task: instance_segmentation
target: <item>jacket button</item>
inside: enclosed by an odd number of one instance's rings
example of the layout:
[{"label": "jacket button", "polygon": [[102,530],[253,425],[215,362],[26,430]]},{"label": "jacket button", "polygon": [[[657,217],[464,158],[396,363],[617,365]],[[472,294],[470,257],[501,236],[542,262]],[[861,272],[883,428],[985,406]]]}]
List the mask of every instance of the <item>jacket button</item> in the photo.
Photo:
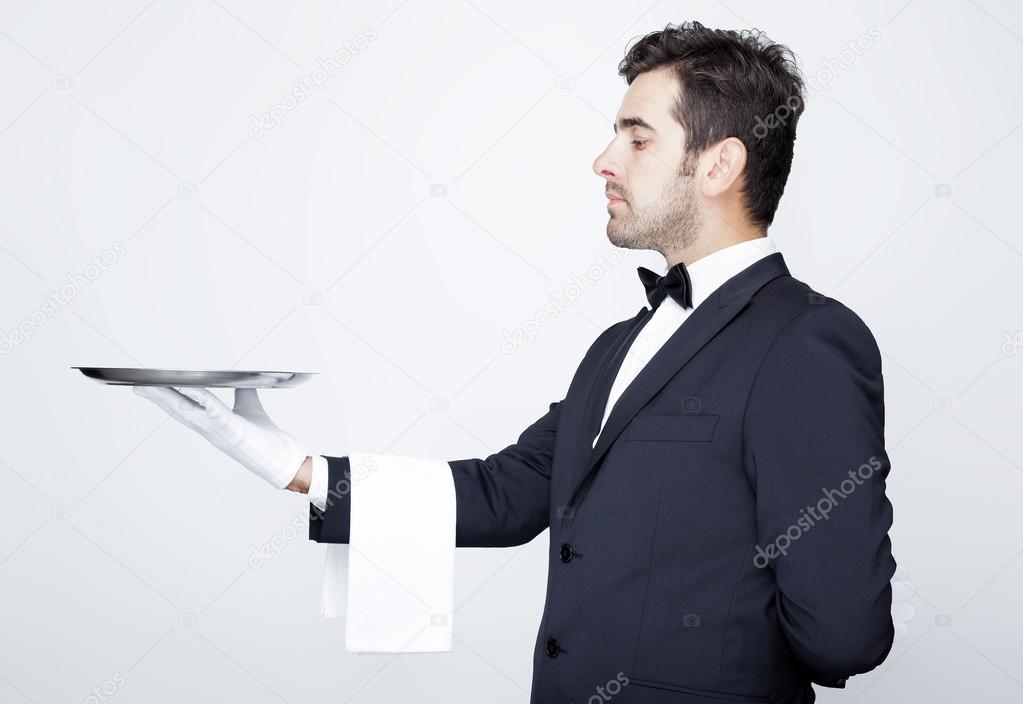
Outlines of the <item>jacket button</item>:
[{"label": "jacket button", "polygon": [[553,638],[549,638],[546,643],[546,652],[548,656],[552,658],[557,656],[560,651],[560,646],[557,640]]},{"label": "jacket button", "polygon": [[573,558],[574,552],[570,544],[563,544],[560,549],[560,558],[562,562],[569,562]]}]

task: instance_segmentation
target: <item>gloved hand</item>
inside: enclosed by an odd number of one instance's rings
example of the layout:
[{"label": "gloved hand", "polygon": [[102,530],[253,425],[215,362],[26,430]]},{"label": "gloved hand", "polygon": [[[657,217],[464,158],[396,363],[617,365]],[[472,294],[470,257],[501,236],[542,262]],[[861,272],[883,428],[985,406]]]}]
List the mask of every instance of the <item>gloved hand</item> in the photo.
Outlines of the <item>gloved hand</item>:
[{"label": "gloved hand", "polygon": [[208,389],[195,387],[182,387],[134,386],[134,392],[149,399],[181,423],[201,434],[215,446],[278,489],[288,487],[309,454],[303,443],[280,429],[269,419],[260,402],[256,389],[236,388],[233,411]]}]

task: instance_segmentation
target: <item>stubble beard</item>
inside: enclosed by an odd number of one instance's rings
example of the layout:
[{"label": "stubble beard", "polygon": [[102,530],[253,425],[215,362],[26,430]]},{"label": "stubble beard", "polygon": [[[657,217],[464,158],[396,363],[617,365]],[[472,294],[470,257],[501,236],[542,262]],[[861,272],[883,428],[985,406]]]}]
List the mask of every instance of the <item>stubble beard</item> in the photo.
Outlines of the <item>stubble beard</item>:
[{"label": "stubble beard", "polygon": [[668,252],[676,252],[689,247],[697,238],[702,221],[698,208],[695,184],[691,173],[679,172],[677,178],[665,185],[659,200],[637,211],[630,202],[612,213],[607,225],[607,237],[613,245],[629,249],[648,249],[657,251],[666,257]]}]

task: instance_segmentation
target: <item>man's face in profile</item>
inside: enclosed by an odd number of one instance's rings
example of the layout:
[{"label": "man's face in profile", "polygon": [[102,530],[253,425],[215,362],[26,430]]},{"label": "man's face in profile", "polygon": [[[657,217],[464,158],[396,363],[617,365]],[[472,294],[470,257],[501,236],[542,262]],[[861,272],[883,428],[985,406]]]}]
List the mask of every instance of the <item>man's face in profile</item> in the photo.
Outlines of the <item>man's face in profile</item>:
[{"label": "man's face in profile", "polygon": [[606,190],[609,195],[607,235],[613,245],[633,249],[653,249],[665,254],[688,246],[695,239],[700,223],[695,178],[696,158],[691,158],[683,165],[685,138],[684,130],[671,114],[679,87],[678,79],[667,69],[656,69],[638,75],[626,91],[615,121],[615,136],[593,164],[594,172],[606,181]]}]

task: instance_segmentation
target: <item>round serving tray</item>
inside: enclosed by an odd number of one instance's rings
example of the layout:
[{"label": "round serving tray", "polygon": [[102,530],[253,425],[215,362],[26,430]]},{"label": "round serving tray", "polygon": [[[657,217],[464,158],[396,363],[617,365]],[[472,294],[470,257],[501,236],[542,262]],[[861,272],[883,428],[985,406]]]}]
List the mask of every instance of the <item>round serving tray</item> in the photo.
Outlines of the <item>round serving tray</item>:
[{"label": "round serving tray", "polygon": [[142,368],[91,367],[70,367],[80,370],[84,375],[101,383],[115,385],[148,386],[183,386],[237,388],[286,388],[296,386],[306,381],[316,374],[309,372],[221,370],[187,370]]}]

